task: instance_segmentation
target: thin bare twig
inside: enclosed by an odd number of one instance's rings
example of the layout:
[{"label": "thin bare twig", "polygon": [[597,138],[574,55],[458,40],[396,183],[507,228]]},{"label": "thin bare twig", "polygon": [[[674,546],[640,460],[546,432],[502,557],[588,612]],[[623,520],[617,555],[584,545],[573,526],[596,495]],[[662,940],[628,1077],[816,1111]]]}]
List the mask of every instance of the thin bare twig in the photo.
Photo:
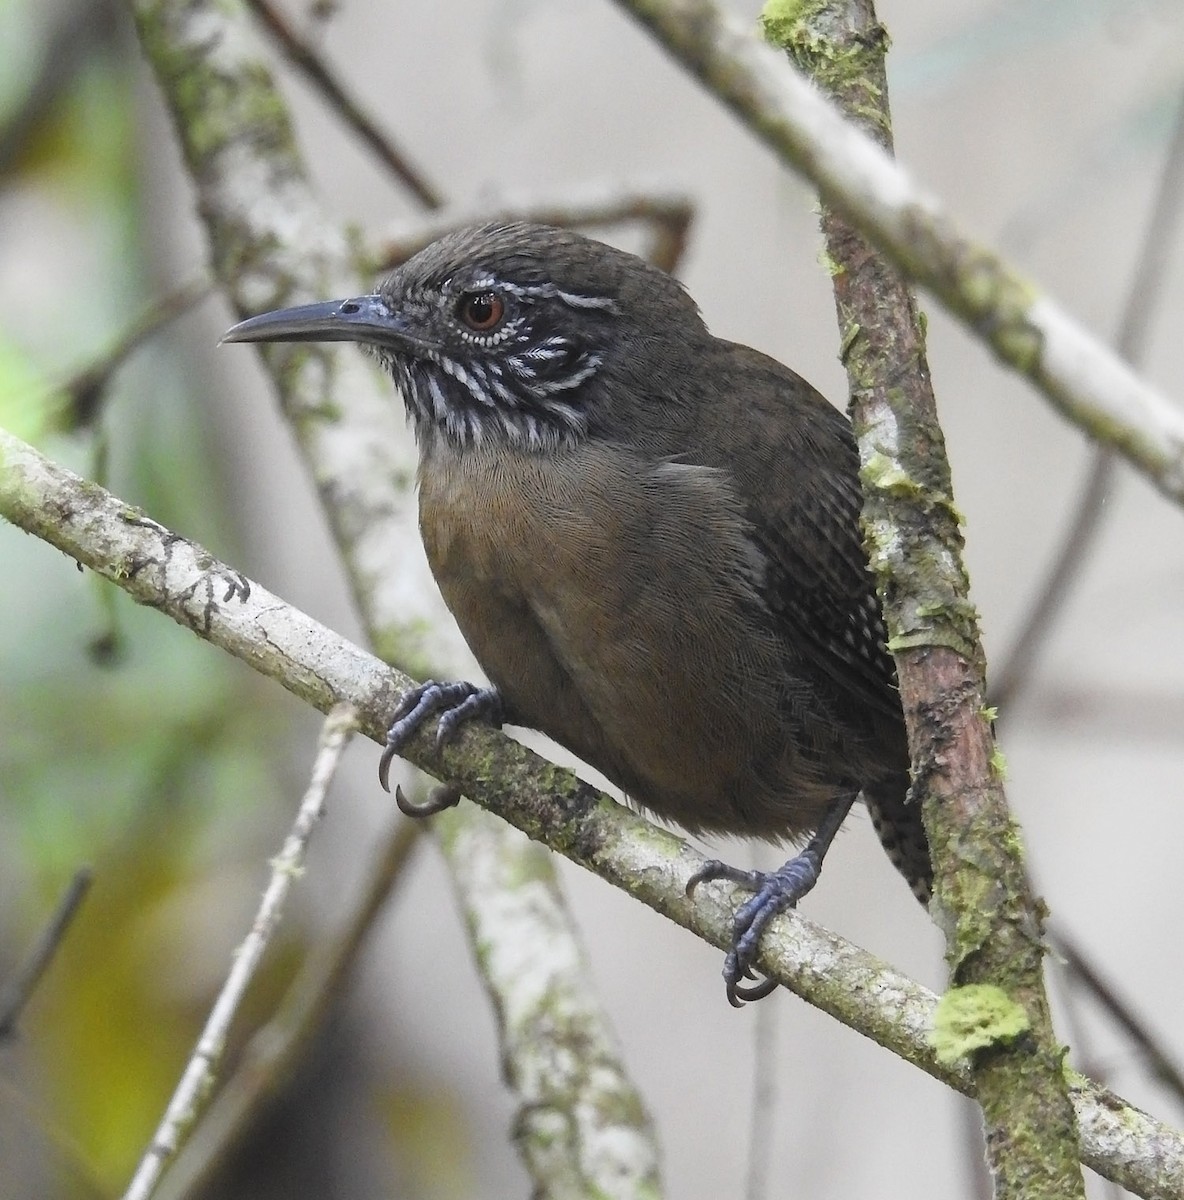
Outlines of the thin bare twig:
[{"label": "thin bare twig", "polygon": [[106,352],[70,377],[55,390],[64,394],[69,406],[67,424],[70,429],[89,426],[95,420],[111,378],[137,348],[167,325],[190,310],[213,292],[215,283],[204,274],[192,278],[150,305],[118,338]]},{"label": "thin bare twig", "polygon": [[[642,221],[654,231],[646,257],[663,270],[673,273],[684,252],[693,210],[687,199],[640,193],[587,201],[505,204],[492,211],[488,206],[436,222],[418,222],[413,233],[397,238],[377,251],[374,272],[389,270],[449,230],[495,219],[530,221],[566,227],[607,225],[625,221]],[[247,0],[248,4],[271,33],[290,62],[298,69],[386,166],[401,180],[425,211],[438,211],[445,206],[442,194],[378,126],[349,93],[317,51],[295,33],[286,18],[267,0]]]},{"label": "thin bare twig", "polygon": [[162,1120],[124,1195],[124,1200],[150,1200],[166,1166],[176,1152],[182,1138],[197,1116],[203,1096],[215,1077],[232,1022],[279,923],[283,905],[295,879],[299,877],[311,834],[323,811],[325,796],[345,748],[357,727],[357,712],[348,704],[338,704],[326,715],[308,787],[290,832],[278,856],[272,861],[272,874],[251,929],[234,956],[230,970]]},{"label": "thin bare twig", "polygon": [[0,991],[0,1041],[14,1036],[21,1016],[32,994],[51,963],[93,881],[93,873],[89,867],[82,867],[76,871],[24,963]]},{"label": "thin bare twig", "polygon": [[222,1164],[267,1113],[269,1101],[282,1093],[300,1061],[301,1054],[315,1032],[321,1028],[327,1011],[342,990],[344,979],[353,966],[377,916],[404,875],[403,868],[421,841],[425,826],[401,818],[391,826],[344,928],[329,941],[318,946],[306,961],[272,1018],[250,1038],[232,1077],[222,1087],[166,1175],[160,1189],[161,1200],[179,1200],[202,1195]]},{"label": "thin bare twig", "polygon": [[[1070,596],[1101,525],[1117,463],[1115,451],[1103,443],[1095,449],[1087,478],[1075,508],[1075,517],[1049,569],[1044,582],[1013,645],[997,672],[988,702],[1004,709],[1013,704],[1033,677],[1035,664]],[[1161,179],[1142,238],[1116,337],[1116,349],[1132,366],[1142,366],[1155,313],[1162,299],[1172,244],[1184,207],[1184,102],[1183,98],[1169,143]]]},{"label": "thin bare twig", "polygon": [[430,219],[417,219],[413,226],[393,230],[377,245],[374,272],[390,270],[446,233],[471,225],[495,221],[526,221],[566,228],[597,228],[639,221],[652,232],[644,256],[665,272],[674,273],[684,254],[695,209],[689,199],[680,195],[646,191],[636,192],[614,188],[591,192],[585,189],[573,195],[517,201],[509,199],[500,204],[444,209]]},{"label": "thin bare twig", "polygon": [[1078,736],[1104,735],[1109,739],[1129,743],[1179,745],[1181,730],[1184,726],[1184,689],[1128,686],[1100,683],[1095,686],[1042,684],[1034,693],[1025,715],[1026,722],[1064,725],[1071,722]]},{"label": "thin bare twig", "polygon": [[1184,1106],[1184,1069],[1163,1046],[1161,1038],[1156,1035],[1111,982],[1107,980],[1076,941],[1062,930],[1058,928],[1049,936],[1053,949],[1064,961],[1067,970],[1081,983],[1123,1030],[1134,1044],[1152,1076],[1173,1094],[1180,1104]]},{"label": "thin bare twig", "polygon": [[753,1032],[754,1060],[752,1078],[752,1096],[744,1200],[767,1200],[773,1194],[770,1188],[771,1174],[771,1151],[778,1142],[777,1132],[778,1068],[776,1054],[781,1008],[772,1004],[758,1005]]},{"label": "thin bare twig", "polygon": [[273,36],[288,59],[321,94],[326,101],[426,209],[437,209],[444,203],[435,189],[349,93],[318,53],[294,32],[284,16],[267,0],[247,0],[248,4]]}]

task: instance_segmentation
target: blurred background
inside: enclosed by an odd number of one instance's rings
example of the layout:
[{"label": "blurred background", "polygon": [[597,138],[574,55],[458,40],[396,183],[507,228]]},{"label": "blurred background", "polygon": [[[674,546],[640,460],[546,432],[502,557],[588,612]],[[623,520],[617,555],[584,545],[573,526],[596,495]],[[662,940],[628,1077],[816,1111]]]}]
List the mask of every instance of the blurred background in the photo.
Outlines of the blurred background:
[{"label": "blurred background", "polygon": [[[92,865],[96,883],[14,1035],[0,1042],[0,1188],[8,1197],[117,1195],[150,1135],[256,901],[305,781],[319,720],[272,684],[88,575],[47,546],[3,524],[0,546],[0,983],[16,969],[75,869]],[[205,245],[172,131],[122,5],[99,0],[4,0],[0,5],[0,422],[349,637],[359,628],[318,504],[252,354],[214,344],[233,316],[211,296],[141,345],[100,388],[91,368],[205,266]],[[284,7],[443,196],[471,211],[616,189],[684,194],[695,212],[680,273],[715,331],[789,362],[841,406],[846,394],[812,194],[608,2],[342,0]],[[1101,337],[1113,339],[1136,277],[1138,257],[1184,95],[1184,8],[1174,0],[882,0],[898,156],[967,228],[998,248]],[[1174,929],[1184,920],[1184,543],[1180,513],[1124,467],[1107,484],[1098,535],[1050,633],[1030,652],[998,727],[1032,872],[1059,928],[1090,954],[1178,1061],[1184,1058],[1184,961]],[[737,1013],[724,1003],[719,954],[563,861],[559,867],[605,1004],[660,1133],[668,1195],[690,1200],[745,1194],[756,1060],[766,1063],[769,1196],[975,1196],[980,1156],[970,1105],[786,993]],[[526,1195],[529,1185],[512,1147],[492,1019],[434,849],[424,842],[291,1085],[205,1195],[452,1198]],[[930,358],[990,661],[1006,662],[1076,512],[1092,448],[937,308],[928,304]],[[304,953],[341,923],[392,813],[374,778],[376,748],[353,746],[284,930],[240,1026],[264,1020]],[[885,859],[862,813],[841,837],[807,913],[936,989],[943,983],[942,941]],[[418,206],[258,34],[283,84],[325,210],[375,240],[415,224]],[[1113,1023],[1051,962],[1060,1031],[1078,1064],[1174,1124],[1184,1112]],[[1184,397],[1178,333],[1184,314],[1184,238],[1158,248],[1163,290],[1147,322],[1144,373],[1171,396]],[[775,850],[711,846],[733,861],[773,862]],[[606,233],[634,249],[636,229]],[[754,23],[759,3],[730,4]]]}]

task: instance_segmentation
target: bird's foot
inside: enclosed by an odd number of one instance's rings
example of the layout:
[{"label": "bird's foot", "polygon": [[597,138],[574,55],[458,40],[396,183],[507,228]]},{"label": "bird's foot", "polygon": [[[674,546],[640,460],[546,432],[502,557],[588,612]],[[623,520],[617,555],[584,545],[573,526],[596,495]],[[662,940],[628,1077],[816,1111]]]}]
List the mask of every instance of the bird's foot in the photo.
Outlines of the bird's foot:
[{"label": "bird's foot", "polygon": [[466,722],[481,719],[498,729],[503,723],[504,711],[500,693],[494,688],[481,688],[469,682],[444,682],[428,681],[407,692],[394,712],[379,766],[379,778],[384,790],[389,791],[389,765],[424,723],[434,715],[439,714],[436,730],[436,745],[439,750]]},{"label": "bird's foot", "polygon": [[[773,917],[795,906],[817,883],[825,855],[856,798],[856,791],[844,791],[830,802],[816,831],[805,849],[774,872],[740,870],[717,860],[710,860],[690,878],[686,890],[689,896],[700,883],[717,879],[726,879],[755,893],[734,913],[732,946],[725,958],[724,975],[729,1002],[735,1007],[767,996],[777,987],[776,982],[769,979],[757,980],[754,965],[762,934]],[[750,986],[745,979],[756,981]]]},{"label": "bird's foot", "polygon": [[773,872],[740,870],[718,860],[709,860],[688,881],[686,891],[689,896],[699,884],[723,878],[754,893],[736,912],[733,919],[732,945],[726,955],[723,973],[729,1002],[739,1008],[747,1001],[759,1000],[772,992],[778,986],[775,980],[764,979],[751,984],[745,983],[745,979],[756,980],[754,964],[762,935],[773,917],[795,906],[816,884],[821,870],[821,858],[811,846]]}]

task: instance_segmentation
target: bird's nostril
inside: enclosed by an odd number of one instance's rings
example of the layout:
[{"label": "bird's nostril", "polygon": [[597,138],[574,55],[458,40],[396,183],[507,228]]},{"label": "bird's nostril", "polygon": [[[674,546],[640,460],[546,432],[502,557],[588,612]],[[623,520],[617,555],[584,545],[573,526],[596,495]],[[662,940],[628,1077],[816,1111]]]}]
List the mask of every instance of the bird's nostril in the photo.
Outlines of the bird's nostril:
[{"label": "bird's nostril", "polygon": [[353,315],[360,311],[360,305],[354,301],[350,301],[343,303],[340,307],[340,313],[343,315]]}]

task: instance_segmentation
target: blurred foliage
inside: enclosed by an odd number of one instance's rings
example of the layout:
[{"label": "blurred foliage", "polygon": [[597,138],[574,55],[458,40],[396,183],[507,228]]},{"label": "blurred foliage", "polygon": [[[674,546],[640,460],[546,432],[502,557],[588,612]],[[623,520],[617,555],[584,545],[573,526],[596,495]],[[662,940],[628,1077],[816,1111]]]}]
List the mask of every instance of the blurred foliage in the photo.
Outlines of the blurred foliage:
[{"label": "blurred foliage", "polygon": [[63,394],[51,384],[28,354],[14,342],[0,339],[0,425],[28,442],[41,443],[60,424],[65,402]]},{"label": "blurred foliage", "polygon": [[[11,527],[0,530],[0,846],[0,973],[18,962],[72,871],[84,861],[95,867],[96,883],[22,1020],[19,1039],[0,1048],[0,1124],[25,1136],[0,1138],[0,1151],[59,1165],[54,1195],[94,1195],[96,1180],[112,1192],[123,1187],[161,1112],[263,884],[265,863],[287,818],[275,761],[288,709],[252,673]],[[0,245],[0,423],[185,532],[233,553],[234,519],[204,425],[200,377],[186,367],[181,341],[166,334],[117,373],[85,428],[76,420],[61,384],[107,349],[157,289],[145,244],[134,136],[132,44],[109,4],[0,0],[0,220],[17,234]],[[261,994],[272,993],[293,966],[290,953],[273,954]],[[0,1179],[21,1176],[0,1156]]]},{"label": "blurred foliage", "polygon": [[[304,709],[254,673],[39,542],[0,522],[0,983],[22,959],[76,867],[91,864],[96,881],[21,1019],[17,1038],[0,1043],[0,1196],[88,1197],[119,1194],[148,1143],[250,918],[303,780],[285,772],[282,756],[292,719],[308,720]],[[175,322],[117,363],[109,356],[177,280],[161,286],[141,183],[145,171],[137,94],[138,51],[122,5],[114,0],[0,0],[0,298],[0,424],[232,562],[239,558],[241,515],[208,422],[203,376]],[[293,1089],[223,1168],[212,1196],[356,1194],[340,1181],[357,1175],[356,1141],[368,1139],[385,1177],[404,1159],[424,1195],[469,1195],[472,1171],[456,1148],[465,1142],[454,1099],[376,1080],[365,1109],[356,1103],[368,1074],[340,1069],[349,1052],[339,1036],[316,1089]],[[307,936],[289,917],[233,1029],[238,1041],[267,1019],[307,951]],[[348,1132],[331,1119],[337,1093],[352,1096]]]},{"label": "blurred foliage", "polygon": [[383,1104],[389,1125],[389,1135],[413,1194],[432,1197],[438,1200],[460,1200],[480,1194],[478,1176],[467,1150],[472,1140],[470,1132],[465,1126],[463,1110],[452,1092],[409,1078],[387,1092]]}]

